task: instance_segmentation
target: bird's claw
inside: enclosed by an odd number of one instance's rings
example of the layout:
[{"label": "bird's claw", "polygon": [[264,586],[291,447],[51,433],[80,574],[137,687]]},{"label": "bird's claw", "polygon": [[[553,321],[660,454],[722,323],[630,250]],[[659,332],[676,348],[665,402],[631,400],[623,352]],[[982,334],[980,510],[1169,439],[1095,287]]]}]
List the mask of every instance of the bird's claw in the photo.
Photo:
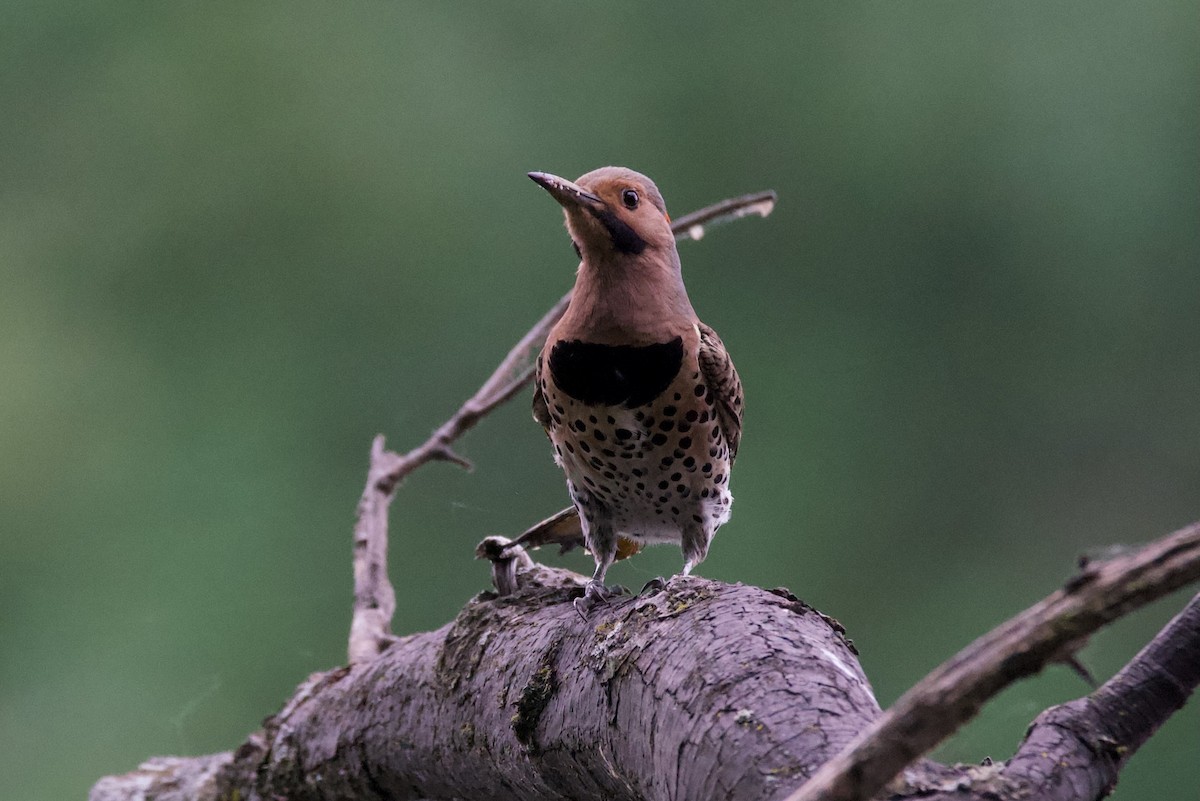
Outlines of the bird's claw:
[{"label": "bird's claw", "polygon": [[665,590],[667,586],[667,581],[661,575],[646,582],[638,594],[639,597],[645,597],[651,595],[656,594]]},{"label": "bird's claw", "polygon": [[626,587],[619,585],[608,587],[595,580],[590,580],[585,587],[584,594],[573,601],[573,606],[582,619],[586,622],[588,613],[595,607],[606,603],[614,596],[629,593]]}]

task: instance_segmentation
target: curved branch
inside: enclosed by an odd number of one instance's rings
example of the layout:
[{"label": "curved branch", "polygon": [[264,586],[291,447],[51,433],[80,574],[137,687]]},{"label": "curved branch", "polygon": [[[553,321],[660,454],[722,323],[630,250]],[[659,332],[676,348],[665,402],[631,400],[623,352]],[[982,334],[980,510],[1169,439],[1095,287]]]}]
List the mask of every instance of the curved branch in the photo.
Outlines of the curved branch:
[{"label": "curved branch", "polygon": [[968,646],[913,687],[834,759],[824,765],[816,775],[786,801],[859,801],[873,797],[907,765],[934,747],[977,713],[984,703],[1014,681],[1040,671],[1046,664],[1066,658],[1093,632],[1109,622],[1200,577],[1200,524],[1194,524],[1128,555],[1088,565],[1063,588]]},{"label": "curved branch", "polygon": [[1180,709],[1200,683],[1200,595],[1196,596],[1128,665],[1091,695],[1046,710],[1034,721],[1024,742],[1005,768],[1009,778],[1030,787],[1062,789],[1054,796],[1062,801],[1084,801],[1108,795],[1125,763],[1173,713]]}]

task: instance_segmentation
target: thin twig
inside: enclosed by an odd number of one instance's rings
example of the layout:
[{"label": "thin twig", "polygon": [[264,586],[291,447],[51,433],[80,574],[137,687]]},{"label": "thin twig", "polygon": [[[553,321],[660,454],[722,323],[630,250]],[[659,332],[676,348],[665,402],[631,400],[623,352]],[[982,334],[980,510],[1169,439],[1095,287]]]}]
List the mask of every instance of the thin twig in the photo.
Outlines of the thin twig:
[{"label": "thin twig", "polygon": [[753,214],[766,217],[773,211],[777,197],[774,191],[768,190],[729,199],[680,217],[672,222],[672,228],[677,240],[698,240],[702,238],[707,228]]},{"label": "thin twig", "polygon": [[[431,461],[448,461],[470,471],[472,463],[453,449],[452,444],[490,412],[510,399],[529,383],[533,374],[535,359],[550,330],[566,310],[570,300],[570,292],[559,300],[514,346],[476,393],[468,400],[422,444],[402,455],[385,450],[382,434],[373,441],[367,484],[359,503],[354,535],[355,599],[348,646],[349,661],[353,663],[374,658],[392,643],[391,622],[395,606],[394,590],[387,576],[387,512],[396,489],[402,480],[419,467]],[[688,231],[702,230],[704,225],[756,213],[762,216],[769,214],[774,204],[774,192],[764,192],[724,201],[680,218],[672,227],[678,239],[688,238]]]},{"label": "thin twig", "polygon": [[359,503],[354,534],[354,571],[355,599],[349,638],[348,655],[351,663],[372,659],[392,643],[391,622],[395,607],[395,594],[387,574],[388,527],[387,513],[396,488],[405,477],[425,463],[438,460],[452,462],[470,470],[472,464],[453,450],[451,444],[492,410],[512,397],[529,381],[533,368],[532,361],[550,329],[566,309],[570,294],[559,300],[511,350],[480,389],[424,443],[402,456],[385,450],[383,435],[377,436],[373,442],[367,483]]},{"label": "thin twig", "polygon": [[454,415],[435,431],[427,441],[401,458],[380,480],[380,489],[389,492],[406,476],[422,464],[432,460],[449,461],[469,470],[473,468],[471,462],[458,454],[451,447],[452,443],[473,427],[491,411],[511,398],[531,380],[535,359],[549,331],[566,310],[571,296],[569,292],[559,300],[510,351],[477,392],[460,407]]},{"label": "thin twig", "polygon": [[873,797],[905,767],[938,744],[976,714],[985,702],[1014,681],[1035,673],[1051,662],[1061,661],[1092,632],[1127,613],[1200,577],[1200,524],[1193,524],[1127,555],[1089,565],[1060,590],[971,644],[914,686],[838,755],[820,768],[800,789],[785,801],[862,801]]}]

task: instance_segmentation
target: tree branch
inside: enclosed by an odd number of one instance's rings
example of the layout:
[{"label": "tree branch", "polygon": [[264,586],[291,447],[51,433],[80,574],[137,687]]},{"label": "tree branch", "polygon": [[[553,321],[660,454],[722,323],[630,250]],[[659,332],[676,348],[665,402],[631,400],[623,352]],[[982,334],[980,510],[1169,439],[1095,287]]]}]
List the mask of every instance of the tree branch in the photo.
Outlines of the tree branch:
[{"label": "tree branch", "polygon": [[403,478],[425,463],[436,460],[450,461],[470,470],[472,464],[452,450],[451,445],[488,413],[511,398],[531,379],[534,358],[549,331],[565,311],[570,299],[569,294],[559,300],[513,347],[481,388],[423,444],[402,456],[384,449],[384,437],[380,435],[373,441],[367,482],[359,502],[354,535],[355,598],[348,647],[349,662],[354,663],[373,658],[392,644],[391,623],[395,606],[394,590],[387,576],[387,512],[396,489]]},{"label": "tree branch", "polygon": [[[674,580],[656,596],[619,599],[584,624],[567,601],[580,590],[585,577],[533,564],[510,552],[519,586],[514,595],[481,594],[439,631],[398,638],[380,658],[311,677],[279,713],[235,752],[187,760],[155,760],[129,775],[104,779],[92,790],[91,801],[162,798],[229,799],[459,798],[504,799],[784,798],[882,716],[840,625],[786,594],[692,578]],[[922,761],[890,789],[894,797],[961,801],[1033,797],[1066,801],[1096,801],[1132,751],[1187,697],[1200,677],[1200,602],[1194,601],[1128,667],[1089,697],[1041,715],[1010,764],[951,768]],[[1056,604],[1053,627],[1080,635],[1193,576],[1200,524],[1148,545],[1136,553],[1088,569],[1057,593],[995,632],[1030,631],[1029,648],[1007,653],[1000,664],[1028,673],[1045,650],[1040,624],[1024,627],[1034,613]],[[934,716],[957,713],[962,692],[948,686],[946,698],[928,700]],[[160,795],[184,786],[197,789],[192,795]]]},{"label": "tree branch", "polygon": [[[223,754],[220,780],[206,784],[194,801],[222,798],[361,799],[468,798],[482,800],[589,798],[629,801],[646,798],[769,797],[794,784],[848,740],[878,709],[847,641],[835,623],[787,595],[695,578],[673,581],[667,591],[648,598],[626,597],[611,604],[589,624],[581,621],[568,599],[580,591],[584,576],[535,565],[520,572],[521,589],[513,596],[480,595],[442,630],[399,638],[376,660],[312,676],[293,699],[232,757]],[[117,788],[152,784],[161,774],[150,764],[137,773],[98,784],[90,801],[140,797],[120,794]]]},{"label": "tree branch", "polygon": [[1068,656],[1092,632],[1127,613],[1200,577],[1200,524],[1195,524],[1154,542],[1133,553],[1101,563],[1090,563],[1061,590],[979,639],[946,662],[913,687],[787,801],[862,801],[875,795],[906,766],[939,743],[977,713],[983,704],[1008,685]]},{"label": "tree branch", "polygon": [[1034,721],[1021,747],[1005,768],[1010,779],[1032,787],[1059,787],[1056,797],[1065,801],[1080,801],[1108,796],[1126,762],[1172,714],[1181,708],[1200,683],[1200,595],[1196,596],[1128,665],[1091,695],[1047,710]]},{"label": "tree branch", "polygon": [[775,191],[767,190],[726,200],[675,219],[671,224],[677,240],[699,240],[705,235],[707,228],[735,220],[748,215],[768,216],[772,212],[777,199]]}]

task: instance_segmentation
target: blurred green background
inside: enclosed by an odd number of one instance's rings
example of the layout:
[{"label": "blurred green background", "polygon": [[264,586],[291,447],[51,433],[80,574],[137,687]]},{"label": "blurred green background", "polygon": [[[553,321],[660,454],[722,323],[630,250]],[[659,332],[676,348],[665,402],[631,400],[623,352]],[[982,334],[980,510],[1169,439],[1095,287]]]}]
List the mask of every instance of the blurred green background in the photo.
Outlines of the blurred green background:
[{"label": "blurred green background", "polygon": [[[343,662],[351,592],[351,525],[374,433],[401,450],[418,443],[479,385],[513,341],[571,284],[575,262],[557,206],[523,174],[537,168],[572,177],[609,162],[635,167],[657,180],[675,216],[728,195],[774,187],[781,200],[772,218],[740,222],[680,248],[694,305],[734,352],[749,395],[734,514],[699,573],[724,580],[787,587],[845,623],[884,704],[961,646],[1058,586],[1081,553],[1155,537],[1200,517],[1200,38],[1195,3],[775,3],[734,8],[725,4],[77,3],[4,4],[0,53],[0,767],[9,799],[79,799],[101,774],[128,771],[150,755],[234,748],[308,674]],[[398,632],[437,628],[489,580],[471,549],[484,534],[514,532],[565,504],[565,487],[523,393],[461,443],[476,472],[433,464],[403,486],[392,513]],[[1004,693],[938,756],[963,761],[1007,757],[1038,710],[1086,691],[1067,669],[1055,668]],[[1132,760],[1117,799],[1193,797],[1200,784],[1200,726],[1194,701]],[[1183,604],[1185,593],[1142,612],[1096,637],[1081,656],[1102,679],[1122,664]],[[679,552],[663,547],[616,568],[610,576],[630,586],[679,569]],[[589,571],[586,556],[547,559]]]}]

